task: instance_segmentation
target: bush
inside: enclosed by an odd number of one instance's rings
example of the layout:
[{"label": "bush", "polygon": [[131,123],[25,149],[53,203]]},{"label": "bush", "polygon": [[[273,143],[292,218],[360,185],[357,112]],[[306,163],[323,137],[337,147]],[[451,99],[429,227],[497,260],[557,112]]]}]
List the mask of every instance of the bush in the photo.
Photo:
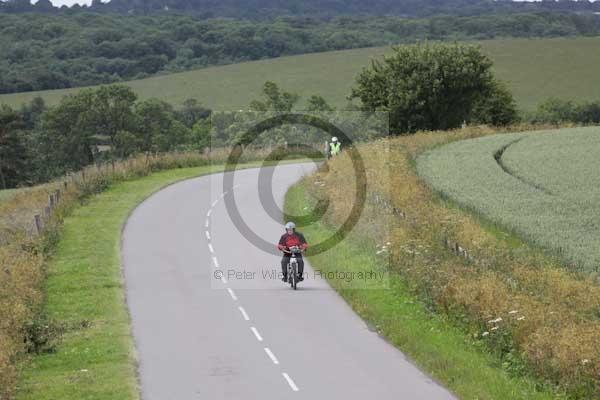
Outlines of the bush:
[{"label": "bush", "polygon": [[358,77],[350,97],[360,99],[363,108],[372,111],[387,111],[390,115],[390,128],[393,133],[409,133],[421,130],[443,130],[456,128],[469,119],[475,111],[474,117],[502,124],[515,119],[514,102],[510,93],[496,82],[491,71],[492,62],[477,46],[460,44],[419,44],[394,47],[391,55],[384,57],[383,61],[374,60],[371,67],[363,70]]},{"label": "bush", "polygon": [[550,98],[539,104],[536,110],[529,116],[529,120],[534,123],[548,123],[557,125],[563,123],[588,124],[596,124],[600,123],[600,101],[584,102],[578,103],[568,100],[554,98]]}]

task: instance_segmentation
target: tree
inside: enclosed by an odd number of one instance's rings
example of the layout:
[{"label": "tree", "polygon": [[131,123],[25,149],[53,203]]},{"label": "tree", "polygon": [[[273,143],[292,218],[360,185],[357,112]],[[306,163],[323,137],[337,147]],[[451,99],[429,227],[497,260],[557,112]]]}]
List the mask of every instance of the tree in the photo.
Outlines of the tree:
[{"label": "tree", "polygon": [[392,55],[386,56],[382,61],[374,60],[370,68],[364,69],[357,78],[356,85],[352,90],[350,97],[361,99],[363,109],[374,111],[387,111],[390,115],[390,128],[393,133],[408,133],[420,130],[443,130],[459,127],[463,121],[468,120],[477,101],[482,94],[493,91],[495,83],[491,70],[492,62],[477,46],[460,44],[422,43],[418,44],[394,47]]},{"label": "tree", "polygon": [[95,135],[108,137],[112,146],[116,146],[115,137],[118,132],[132,130],[134,121],[133,115],[133,107],[136,100],[137,96],[130,87],[122,85],[112,85],[108,86],[103,86],[96,90],[93,95],[93,107],[88,111],[92,114],[90,122],[90,129],[94,130]]},{"label": "tree", "polygon": [[255,100],[250,103],[250,108],[255,111],[279,111],[290,112],[299,99],[299,95],[294,93],[281,91],[277,85],[273,81],[268,81],[263,84],[262,96],[263,100]]},{"label": "tree", "polygon": [[538,105],[534,118],[536,122],[542,122],[555,124],[559,124],[563,122],[577,121],[577,107],[572,101],[555,98],[550,98]]},{"label": "tree", "polygon": [[25,129],[29,130],[34,129],[40,121],[43,114],[47,109],[45,102],[41,97],[36,97],[28,104],[23,104],[20,111],[23,121],[25,125]]},{"label": "tree", "polygon": [[191,128],[199,121],[208,118],[211,114],[211,110],[202,106],[198,100],[190,98],[184,101],[182,109],[176,111],[176,116],[179,121],[183,123],[186,127]]},{"label": "tree", "polygon": [[335,108],[331,107],[323,97],[319,95],[312,95],[307,102],[307,111],[316,112],[326,112],[333,111]]},{"label": "tree", "polygon": [[16,186],[23,178],[24,168],[26,161],[26,150],[19,134],[21,128],[23,128],[23,122],[16,112],[6,105],[0,106],[0,184],[3,189]]},{"label": "tree", "polygon": [[519,118],[515,100],[509,90],[501,82],[495,81],[488,91],[484,92],[474,104],[472,112],[471,122],[479,123],[497,126],[505,126],[516,122]]},{"label": "tree", "polygon": [[96,149],[94,136],[97,132],[96,121],[94,114],[94,89],[85,89],[74,95],[66,95],[58,106],[51,109],[43,115],[39,137],[39,149],[40,157],[45,157],[45,162],[39,166],[46,169],[44,176],[56,175],[67,171],[78,170],[94,161],[94,154]]},{"label": "tree", "polygon": [[197,122],[193,127],[191,132],[192,146],[197,150],[202,152],[206,148],[210,146],[211,142],[211,124],[209,119],[202,119]]},{"label": "tree", "polygon": [[171,105],[163,101],[156,99],[149,99],[136,104],[135,108],[136,118],[136,132],[140,146],[139,150],[146,152],[161,152],[173,150],[189,141],[190,130],[186,128],[183,124],[175,119],[174,111]]}]

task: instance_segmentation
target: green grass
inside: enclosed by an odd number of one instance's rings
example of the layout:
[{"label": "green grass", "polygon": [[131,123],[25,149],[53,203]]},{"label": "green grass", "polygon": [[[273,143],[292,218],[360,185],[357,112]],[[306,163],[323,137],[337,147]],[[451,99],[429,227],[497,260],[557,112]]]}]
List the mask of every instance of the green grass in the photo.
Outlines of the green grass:
[{"label": "green grass", "polygon": [[[590,127],[539,132],[498,135],[452,143],[424,154],[418,161],[418,171],[433,188],[488,219],[512,230],[533,244],[550,249],[564,257],[568,263],[573,263],[589,271],[596,271],[600,265],[600,247],[598,247],[600,222],[600,161],[600,128]],[[501,158],[505,170],[494,160],[494,153],[509,144]]]},{"label": "green grass", "polygon": [[[389,275],[388,289],[379,289],[372,287],[368,290],[351,289],[350,284],[342,280],[331,280],[331,284],[363,319],[376,328],[393,344],[414,360],[417,365],[463,399],[554,399],[558,396],[529,378],[511,376],[500,366],[497,358],[486,352],[480,342],[471,339],[463,332],[441,317],[431,313],[411,294],[404,281],[396,275]],[[328,251],[317,255],[309,255],[310,263],[316,270],[364,272],[381,269],[385,261],[378,257],[374,246],[370,247],[364,240],[355,239],[347,239]],[[300,184],[291,188],[286,195],[285,209],[288,214],[302,215],[313,202],[307,197],[304,185]],[[314,244],[330,236],[333,232],[320,222],[303,228],[303,232]]]},{"label": "green grass", "polygon": [[10,199],[20,191],[23,189],[2,189],[4,190],[0,190],[0,202],[2,202]]},{"label": "green grass", "polygon": [[[380,47],[293,56],[203,69],[133,81],[128,83],[142,99],[156,97],[179,105],[187,98],[196,98],[215,110],[236,110],[248,107],[250,101],[258,97],[263,83],[267,80],[275,81],[284,88],[298,93],[305,97],[314,94],[320,94],[337,107],[343,107],[356,75],[375,57],[379,57],[390,49]],[[595,81],[600,63],[600,38],[557,38],[553,39],[505,39],[479,42],[494,61],[497,75],[507,82],[520,107],[531,110],[541,101],[551,96],[579,100],[600,99],[600,85],[589,84]],[[41,96],[50,104],[56,104],[64,94],[75,92],[79,89],[61,90],[0,95],[0,103],[18,106],[36,96]]]},{"label": "green grass", "polygon": [[131,399],[138,398],[136,370],[129,318],[126,307],[120,259],[120,233],[125,220],[133,208],[152,193],[167,184],[178,180],[211,172],[215,167],[202,167],[164,171],[136,180],[117,184],[101,194],[90,199],[84,206],[78,207],[65,220],[61,240],[48,265],[45,290],[47,311],[52,318],[65,322],[70,328],[56,352],[35,357],[25,368],[19,387],[18,399]]}]

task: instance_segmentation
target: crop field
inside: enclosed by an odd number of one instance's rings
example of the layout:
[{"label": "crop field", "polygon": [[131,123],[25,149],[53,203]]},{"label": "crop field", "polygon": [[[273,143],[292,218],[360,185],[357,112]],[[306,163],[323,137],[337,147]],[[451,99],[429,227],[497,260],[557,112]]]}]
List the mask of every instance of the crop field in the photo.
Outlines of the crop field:
[{"label": "crop field", "polygon": [[596,273],[600,270],[600,176],[600,127],[588,127],[526,133],[506,134],[455,142],[426,153],[418,159],[418,171],[433,188],[461,204],[510,229],[535,244],[555,251],[575,268]]},{"label": "crop field", "polygon": [[[356,75],[373,59],[387,52],[390,48],[378,47],[294,56],[208,68],[132,81],[127,83],[143,98],[155,97],[180,105],[186,98],[197,98],[205,105],[217,110],[245,109],[251,101],[259,96],[262,85],[267,80],[274,81],[286,90],[296,92],[305,98],[313,94],[319,94],[336,107],[343,107]],[[532,109],[540,102],[552,96],[568,99],[585,100],[600,99],[600,85],[589,84],[596,79],[600,58],[600,38],[516,39],[494,40],[478,42],[494,61],[496,72],[499,78],[507,82],[521,109]],[[50,104],[56,104],[64,94],[75,92],[79,89],[61,90],[0,95],[0,102],[17,107],[37,96],[41,96]]]}]

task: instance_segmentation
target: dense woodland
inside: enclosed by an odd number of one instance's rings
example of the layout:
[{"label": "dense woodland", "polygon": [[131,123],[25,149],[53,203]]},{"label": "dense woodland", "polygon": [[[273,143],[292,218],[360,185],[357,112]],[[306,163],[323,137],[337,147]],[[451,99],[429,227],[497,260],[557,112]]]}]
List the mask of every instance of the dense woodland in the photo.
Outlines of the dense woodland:
[{"label": "dense woodland", "polygon": [[600,31],[600,17],[593,15],[581,15],[551,12],[516,14],[500,14],[462,17],[448,16],[415,19],[399,17],[338,17],[328,20],[305,17],[281,17],[267,21],[220,19],[204,19],[196,16],[176,15],[133,16],[111,15],[86,12],[71,12],[55,14],[32,13],[0,15],[0,93],[8,93],[73,87],[116,82],[146,77],[154,74],[188,70],[194,68],[305,53],[412,42],[425,39],[434,40],[488,39],[498,37],[538,37],[584,35],[597,35]]},{"label": "dense woodland", "polygon": [[53,7],[49,0],[40,0],[33,6],[29,0],[6,0],[0,3],[0,12],[13,13],[30,12],[61,13],[88,10],[96,12],[138,14],[161,14],[184,13],[196,15],[206,18],[222,17],[252,19],[263,19],[278,16],[308,16],[322,18],[345,15],[394,15],[408,17],[420,17],[436,15],[479,15],[504,12],[553,11],[588,12],[600,11],[599,2],[565,0],[561,1],[548,0],[533,2],[515,2],[508,0],[377,0],[370,1],[358,0],[247,0],[243,1],[231,0],[112,0],[107,3],[96,0],[88,7],[75,6],[70,9],[64,6],[60,9]]}]

